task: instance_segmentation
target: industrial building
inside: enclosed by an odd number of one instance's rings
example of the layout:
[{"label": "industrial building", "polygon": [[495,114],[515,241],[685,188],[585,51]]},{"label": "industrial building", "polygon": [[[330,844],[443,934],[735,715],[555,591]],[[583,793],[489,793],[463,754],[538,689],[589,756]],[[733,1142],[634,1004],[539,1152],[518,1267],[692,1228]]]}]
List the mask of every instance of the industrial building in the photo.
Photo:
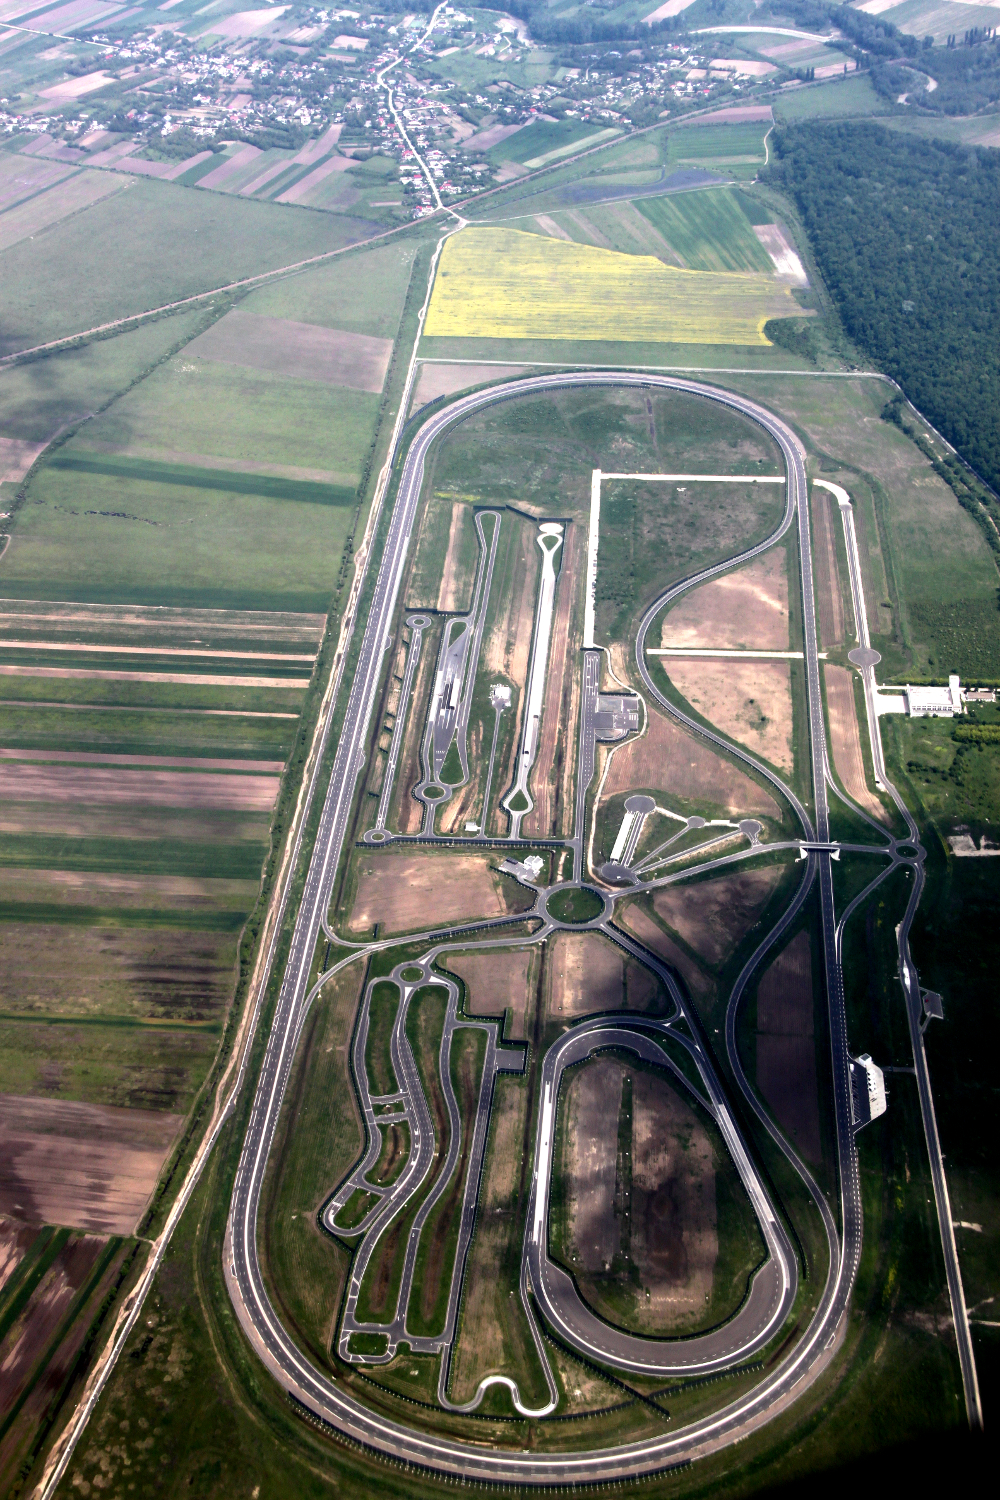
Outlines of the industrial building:
[{"label": "industrial building", "polygon": [[861,1127],[885,1113],[887,1106],[883,1072],[872,1060],[869,1054],[862,1054],[856,1059],[849,1060],[852,1118],[856,1127]]}]

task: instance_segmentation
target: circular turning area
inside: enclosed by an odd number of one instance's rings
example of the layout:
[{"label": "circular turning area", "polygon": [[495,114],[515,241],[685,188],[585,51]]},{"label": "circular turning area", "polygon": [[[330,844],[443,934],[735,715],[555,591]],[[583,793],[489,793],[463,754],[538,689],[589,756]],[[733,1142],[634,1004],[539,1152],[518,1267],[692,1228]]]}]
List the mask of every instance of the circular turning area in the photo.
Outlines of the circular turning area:
[{"label": "circular turning area", "polygon": [[547,897],[544,902],[546,914],[554,921],[567,925],[586,925],[604,916],[606,905],[604,897],[592,887],[582,886],[563,886]]}]

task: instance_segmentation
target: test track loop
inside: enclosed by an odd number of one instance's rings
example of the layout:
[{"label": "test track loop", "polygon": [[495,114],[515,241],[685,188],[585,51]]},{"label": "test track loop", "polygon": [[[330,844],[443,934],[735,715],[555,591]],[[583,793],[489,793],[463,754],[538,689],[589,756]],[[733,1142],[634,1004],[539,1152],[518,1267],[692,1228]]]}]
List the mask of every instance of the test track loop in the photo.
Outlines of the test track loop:
[{"label": "test track loop", "polygon": [[[293,1058],[315,947],[332,894],[382,667],[384,643],[393,618],[430,445],[452,424],[486,406],[532,394],[582,387],[653,388],[699,396],[745,415],[769,433],[780,446],[786,465],[786,510],[777,532],[741,557],[752,557],[783,534],[798,514],[806,633],[806,659],[813,760],[813,787],[820,840],[827,839],[825,735],[819,696],[804,463],[798,441],[780,420],[753,401],[692,380],[624,372],[573,372],[531,377],[463,397],[430,417],[417,432],[407,452],[376,580],[333,768],[238,1167],[226,1236],[223,1267],[238,1317],[254,1349],[281,1386],[309,1410],[364,1447],[425,1469],[489,1481],[536,1485],[617,1481],[654,1472],[725,1447],[768,1421],[794,1398],[793,1392],[827,1363],[847,1307],[860,1252],[861,1220],[853,1135],[842,1128],[847,1101],[842,988],[837,967],[829,854],[809,854],[809,869],[819,867],[824,917],[842,1175],[848,1181],[841,1208],[845,1239],[811,1323],[793,1350],[754,1389],[724,1409],[671,1433],[596,1451],[535,1453],[486,1450],[478,1445],[423,1432],[374,1413],[310,1363],[283,1328],[266,1291],[257,1252],[257,1220],[266,1167]],[[794,795],[759,764],[694,723],[694,729],[775,782],[812,838],[812,820]],[[638,644],[639,668],[650,692],[667,711],[684,718],[652,685],[642,651],[651,614],[643,621]],[[734,559],[701,576],[733,567]]]}]

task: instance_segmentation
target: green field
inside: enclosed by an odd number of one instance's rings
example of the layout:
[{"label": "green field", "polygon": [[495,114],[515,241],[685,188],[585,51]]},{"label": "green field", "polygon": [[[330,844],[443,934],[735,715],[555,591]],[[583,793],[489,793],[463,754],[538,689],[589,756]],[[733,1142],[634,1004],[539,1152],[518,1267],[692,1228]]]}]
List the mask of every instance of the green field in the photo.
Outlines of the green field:
[{"label": "green field", "polygon": [[636,200],[636,207],[664,237],[690,268],[707,271],[739,271],[772,273],[772,261],[755,235],[739,198],[731,189],[712,189]]},{"label": "green field", "polygon": [[807,120],[848,118],[879,115],[886,111],[886,101],[876,91],[866,73],[862,72],[816,86],[812,86],[783,94],[775,107],[776,118],[783,124],[792,124]]},{"label": "green field", "polygon": [[[192,192],[176,184],[138,179],[124,193],[98,203],[35,238],[0,253],[0,275],[16,303],[16,313],[8,318],[0,350],[7,353],[144,311],[370,237],[371,227],[362,221],[286,211],[281,207],[220,194]],[[183,242],[184,254],[177,254],[178,243]]]},{"label": "green field", "polygon": [[537,120],[487,151],[487,160],[497,164],[504,162],[526,163],[573,144],[582,143],[589,137],[599,136],[602,126],[581,121],[566,120],[547,122]]},{"label": "green field", "polygon": [[326,610],[354,516],[350,505],[313,504],[162,482],[159,477],[144,480],[44,466],[34,480],[29,502],[19,514],[15,541],[0,565],[0,589],[8,596],[229,609]]}]

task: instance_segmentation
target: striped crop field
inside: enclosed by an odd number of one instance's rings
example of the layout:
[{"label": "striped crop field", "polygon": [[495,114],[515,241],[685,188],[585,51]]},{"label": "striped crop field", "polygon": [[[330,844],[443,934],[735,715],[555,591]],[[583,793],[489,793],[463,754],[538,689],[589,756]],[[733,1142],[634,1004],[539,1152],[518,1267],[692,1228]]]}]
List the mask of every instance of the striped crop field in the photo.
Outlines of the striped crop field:
[{"label": "striped crop field", "polygon": [[506,229],[469,228],[448,239],[442,255],[424,331],[429,336],[521,339],[606,340],[726,345],[768,345],[762,327],[769,318],[800,315],[801,310],[787,289],[761,274],[712,273],[669,267],[653,256],[631,255]]}]

